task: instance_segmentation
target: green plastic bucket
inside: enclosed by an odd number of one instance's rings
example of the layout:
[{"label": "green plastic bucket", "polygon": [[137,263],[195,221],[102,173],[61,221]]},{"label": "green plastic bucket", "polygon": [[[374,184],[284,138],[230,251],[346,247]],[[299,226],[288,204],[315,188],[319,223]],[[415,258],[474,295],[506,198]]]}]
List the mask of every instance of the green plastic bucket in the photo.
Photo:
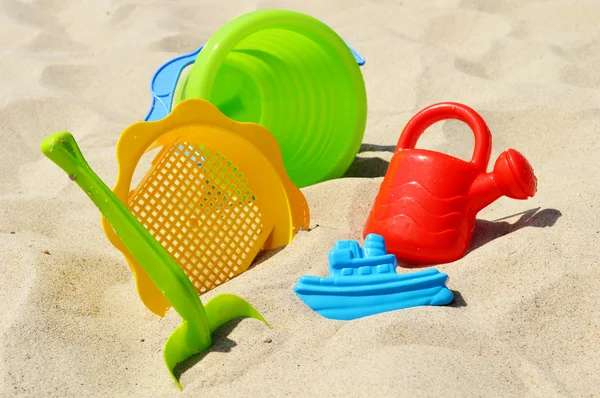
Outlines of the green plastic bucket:
[{"label": "green plastic bucket", "polygon": [[302,187],[342,176],[355,158],[363,138],[366,122],[367,102],[364,80],[352,52],[344,41],[329,27],[315,18],[297,12],[281,10],[260,10],[246,14],[231,21],[215,33],[202,48],[189,73],[178,86],[174,103],[190,98],[200,98],[210,101],[229,117],[237,121],[257,123],[267,128],[276,138],[281,148],[286,171],[296,186]]}]

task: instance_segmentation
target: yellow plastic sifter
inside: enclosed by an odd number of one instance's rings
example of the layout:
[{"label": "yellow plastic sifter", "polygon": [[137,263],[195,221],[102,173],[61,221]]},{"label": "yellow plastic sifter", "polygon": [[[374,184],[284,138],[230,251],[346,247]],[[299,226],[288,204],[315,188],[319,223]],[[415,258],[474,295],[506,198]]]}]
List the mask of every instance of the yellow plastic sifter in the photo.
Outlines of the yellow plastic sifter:
[{"label": "yellow plastic sifter", "polygon": [[[166,249],[191,281],[198,294],[204,293],[244,272],[262,249],[271,249],[287,245],[298,231],[309,226],[309,212],[306,200],[301,192],[291,181],[285,171],[279,146],[272,134],[262,126],[252,123],[238,123],[228,118],[209,102],[199,99],[182,100],[165,119],[154,122],[140,122],[132,125],[123,132],[117,144],[118,178],[113,191],[157,241]],[[170,304],[123,244],[104,216],[101,223],[110,242],[124,254],[135,276],[138,292],[143,303],[153,312],[160,316],[166,314]],[[138,186],[130,190],[134,172],[143,154],[157,148],[161,148]]]}]

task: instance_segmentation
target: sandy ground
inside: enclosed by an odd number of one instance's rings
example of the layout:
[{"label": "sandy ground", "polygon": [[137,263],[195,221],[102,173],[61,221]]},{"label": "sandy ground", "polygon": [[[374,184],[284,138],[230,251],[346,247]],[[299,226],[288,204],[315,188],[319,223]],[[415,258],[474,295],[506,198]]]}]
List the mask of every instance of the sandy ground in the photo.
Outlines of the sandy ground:
[{"label": "sandy ground", "polygon": [[[379,1],[142,1],[2,0],[0,4],[1,75],[0,102],[0,381],[2,396],[420,396],[597,396],[600,392],[600,294],[599,227],[600,111],[600,4],[596,1],[501,1],[497,0]],[[156,67],[176,55],[195,49],[223,24],[244,12],[264,8],[285,8],[309,13],[330,25],[368,60],[362,69],[368,89],[369,113],[363,148],[345,177],[302,189],[311,207],[313,230],[300,233],[292,243],[250,271],[205,296],[203,300],[222,292],[236,293],[252,302],[272,325],[272,329],[255,320],[240,320],[217,331],[211,351],[190,360],[178,369],[185,392],[178,392],[162,363],[162,346],[180,319],[173,310],[160,320],[139,302],[131,273],[120,253],[109,244],[100,227],[98,210],[67,176],[39,153],[39,141],[55,131],[72,131],[93,168],[112,187],[116,178],[115,145],[122,129],[145,116],[150,100],[147,86]],[[402,127],[417,110],[438,101],[458,101],[477,109],[488,123],[493,135],[493,160],[511,146],[528,157],[539,179],[538,195],[526,202],[502,198],[480,213],[472,249],[462,260],[436,268],[450,275],[449,286],[457,294],[453,306],[423,307],[387,313],[350,322],[329,321],[315,314],[293,294],[292,288],[301,275],[327,275],[327,253],[338,239],[358,239]],[[455,121],[434,125],[418,145],[469,159],[474,141],[467,127]]]}]

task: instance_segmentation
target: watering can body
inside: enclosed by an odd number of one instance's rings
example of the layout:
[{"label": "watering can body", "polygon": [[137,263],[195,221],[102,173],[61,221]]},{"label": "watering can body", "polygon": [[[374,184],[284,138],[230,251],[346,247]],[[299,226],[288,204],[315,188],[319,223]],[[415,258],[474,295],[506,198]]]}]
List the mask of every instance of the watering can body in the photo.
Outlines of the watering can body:
[{"label": "watering can body", "polygon": [[[411,264],[431,264],[452,262],[460,258],[468,251],[474,229],[476,216],[480,210],[503,195],[518,199],[526,199],[535,193],[537,183],[531,167],[525,158],[513,149],[504,152],[496,162],[493,173],[486,173],[491,151],[491,135],[483,119],[472,109],[458,103],[439,103],[424,109],[412,118],[403,131],[363,231],[363,236],[374,233],[384,236],[390,253],[394,253],[400,262]],[[475,135],[475,147],[471,161],[466,161],[438,152],[414,148],[418,138],[433,123],[450,118],[460,120],[468,124]]]}]

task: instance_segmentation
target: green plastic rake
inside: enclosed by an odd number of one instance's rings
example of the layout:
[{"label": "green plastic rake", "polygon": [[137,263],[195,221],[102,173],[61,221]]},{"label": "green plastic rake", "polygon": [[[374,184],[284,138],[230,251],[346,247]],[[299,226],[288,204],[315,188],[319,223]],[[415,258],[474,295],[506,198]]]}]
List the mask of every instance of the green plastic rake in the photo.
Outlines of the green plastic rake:
[{"label": "green plastic rake", "polygon": [[89,197],[105,217],[132,255],[144,269],[184,321],[169,337],[164,347],[164,361],[174,381],[181,390],[181,385],[173,373],[174,366],[190,357],[208,349],[212,345],[211,335],[216,329],[231,320],[242,317],[251,317],[268,324],[252,305],[240,297],[229,294],[218,295],[203,305],[191,282],[165,249],[155,239],[94,172],[87,163],[72,135],[67,132],[61,132],[52,135],[43,140],[40,147],[42,152],[69,175]]}]

